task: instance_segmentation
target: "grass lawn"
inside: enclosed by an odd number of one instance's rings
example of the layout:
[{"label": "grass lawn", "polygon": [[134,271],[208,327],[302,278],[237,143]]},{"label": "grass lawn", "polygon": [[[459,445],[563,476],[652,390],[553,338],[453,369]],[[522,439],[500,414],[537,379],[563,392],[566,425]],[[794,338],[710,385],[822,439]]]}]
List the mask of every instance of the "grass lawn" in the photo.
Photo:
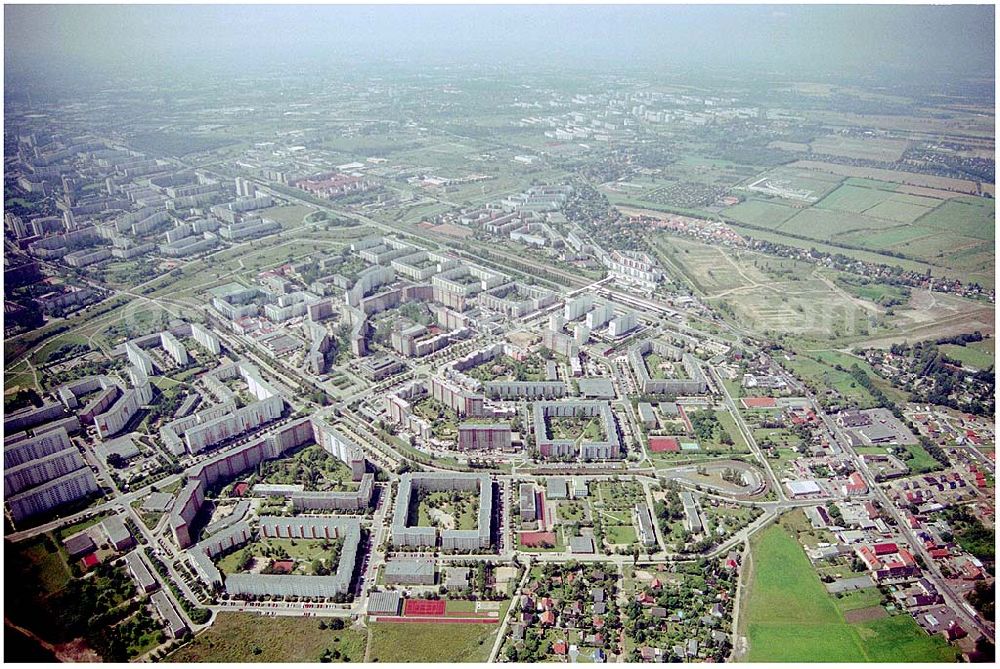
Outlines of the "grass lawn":
[{"label": "grass lawn", "polygon": [[882,596],[877,588],[867,588],[861,590],[850,592],[845,594],[841,597],[834,596],[833,599],[836,608],[842,613],[853,610],[861,609],[880,605]]},{"label": "grass lawn", "polygon": [[[47,363],[56,354],[73,345],[80,345],[86,347],[90,347],[86,337],[72,333],[67,333],[50,339],[30,356],[32,363],[38,365]],[[60,355],[59,358],[64,357]]]},{"label": "grass lawn", "polygon": [[[456,624],[412,623],[374,623],[370,625],[371,635],[370,662],[487,662],[498,627],[494,624]],[[504,613],[505,605],[501,610],[501,618]]]},{"label": "grass lawn", "polygon": [[107,512],[103,512],[69,525],[59,528],[56,532],[56,537],[60,542],[65,539],[76,534],[81,531],[95,525],[103,520],[111,514]]},{"label": "grass lawn", "polygon": [[977,369],[983,370],[995,365],[994,341],[990,339],[977,342],[969,343],[965,347],[951,344],[941,346],[940,350],[950,358],[963,362],[963,366],[967,365]]},{"label": "grass lawn", "polygon": [[912,473],[925,473],[942,469],[942,465],[936,460],[919,444],[904,445],[904,447],[913,457],[904,461],[910,469]]},{"label": "grass lawn", "polygon": [[940,635],[930,636],[921,628],[911,616],[904,614],[857,624],[856,627],[868,656],[870,662],[954,662],[959,653],[957,648],[949,645]]},{"label": "grass lawn", "polygon": [[476,606],[477,602],[469,600],[448,600],[446,604],[446,612],[451,613],[455,613],[459,612],[464,613],[472,613],[476,611]]},{"label": "grass lawn", "polygon": [[421,527],[430,527],[435,517],[442,521],[442,527],[449,527],[449,522],[445,522],[444,514],[451,518],[450,529],[463,530],[475,529],[478,524],[478,517],[479,499],[478,492],[466,491],[435,491],[428,494],[420,493],[417,502],[417,517],[415,525]]},{"label": "grass lawn", "polygon": [[305,217],[316,210],[302,205],[288,205],[268,208],[260,212],[263,217],[272,219],[281,224],[283,228],[293,227],[302,223]]},{"label": "grass lawn", "polygon": [[909,615],[903,615],[850,625],[843,618],[844,607],[859,608],[870,604],[866,593],[853,594],[838,601],[827,593],[794,535],[784,524],[789,522],[787,516],[782,522],[771,526],[752,540],[753,572],[744,619],[750,643],[749,662],[853,662],[876,661],[942,661],[955,658],[955,652],[943,639],[927,635]]},{"label": "grass lawn", "polygon": [[790,361],[781,361],[783,365],[804,382],[812,383],[821,395],[827,389],[834,389],[849,400],[856,400],[859,404],[859,408],[871,408],[876,404],[871,395],[862,387],[857,384],[856,380],[845,371],[836,370],[832,367],[804,354],[798,354]]},{"label": "grass lawn", "polygon": [[587,502],[583,501],[576,500],[572,501],[561,501],[558,505],[558,517],[561,521],[568,522],[578,522],[584,519],[586,515],[586,510]]},{"label": "grass lawn", "polygon": [[727,411],[717,411],[717,417],[722,427],[732,440],[733,444],[730,450],[737,451],[749,452],[749,448],[743,435],[737,426],[734,417]]},{"label": "grass lawn", "polygon": [[612,544],[631,544],[637,542],[637,536],[634,527],[630,525],[604,525],[605,539]]},{"label": "grass lawn", "polygon": [[283,551],[289,558],[295,560],[297,564],[311,563],[314,559],[326,560],[329,565],[332,550],[339,540],[335,539],[329,540],[330,550],[324,550],[323,545],[326,540],[284,539],[269,538],[250,543],[246,548],[235,550],[219,560],[217,567],[224,573],[229,574],[238,572],[239,561],[244,550],[249,550],[254,557],[267,561],[275,557],[264,557],[264,549],[269,548]]},{"label": "grass lawn", "polygon": [[364,657],[366,638],[364,633],[349,629],[335,631],[319,629],[319,620],[315,618],[271,617],[265,618],[250,614],[225,612],[218,615],[213,625],[188,644],[165,659],[171,662],[317,662],[325,649],[338,650],[350,661],[361,662]]}]

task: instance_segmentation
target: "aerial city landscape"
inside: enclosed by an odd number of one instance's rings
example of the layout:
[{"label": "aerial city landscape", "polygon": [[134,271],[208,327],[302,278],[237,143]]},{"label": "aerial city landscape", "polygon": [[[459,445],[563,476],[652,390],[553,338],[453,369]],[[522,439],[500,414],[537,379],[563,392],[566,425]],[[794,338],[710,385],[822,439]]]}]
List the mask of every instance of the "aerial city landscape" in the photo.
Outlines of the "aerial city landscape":
[{"label": "aerial city landscape", "polygon": [[53,662],[994,662],[995,616],[995,129],[993,7],[297,7],[5,6],[4,189],[4,660]]}]

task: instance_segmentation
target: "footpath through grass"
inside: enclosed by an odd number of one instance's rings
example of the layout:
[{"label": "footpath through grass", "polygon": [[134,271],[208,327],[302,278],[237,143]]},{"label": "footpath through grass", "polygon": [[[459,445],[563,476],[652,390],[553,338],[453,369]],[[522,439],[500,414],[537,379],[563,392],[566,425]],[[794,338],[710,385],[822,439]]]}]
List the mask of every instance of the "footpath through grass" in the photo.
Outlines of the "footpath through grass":
[{"label": "footpath through grass", "polygon": [[941,638],[929,636],[906,614],[853,624],[846,623],[841,611],[850,607],[838,607],[835,599],[828,594],[790,527],[787,516],[782,521],[769,527],[752,540],[753,568],[745,613],[745,632],[751,644],[747,660],[751,662],[935,662],[954,661],[957,651]]}]

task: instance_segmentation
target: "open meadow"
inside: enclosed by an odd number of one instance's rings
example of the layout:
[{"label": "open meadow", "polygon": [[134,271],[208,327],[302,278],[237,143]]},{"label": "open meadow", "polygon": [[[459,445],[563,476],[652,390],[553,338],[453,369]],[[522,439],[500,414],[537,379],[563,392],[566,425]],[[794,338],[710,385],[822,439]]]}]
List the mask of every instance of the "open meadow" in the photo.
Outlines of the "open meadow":
[{"label": "open meadow", "polygon": [[907,613],[849,624],[844,614],[855,609],[850,601],[842,605],[826,591],[799,543],[787,516],[756,536],[751,542],[752,568],[741,621],[749,642],[749,653],[745,660],[752,662],[877,662],[890,660],[908,662],[953,661],[957,652],[941,638],[928,636]]},{"label": "open meadow", "polygon": [[[370,646],[368,656],[368,661],[381,663],[394,662],[485,662],[488,658],[499,627],[495,624],[477,623],[458,623],[446,624],[424,623],[393,623],[377,622],[370,624]],[[506,610],[502,607],[501,618]]]},{"label": "open meadow", "polygon": [[192,641],[165,658],[166,662],[318,662],[325,651],[338,651],[337,660],[359,662],[365,658],[366,634],[350,628],[338,630],[320,629],[320,622],[326,619],[275,616],[263,617],[252,614],[223,612],[218,614],[212,626],[196,636]]}]

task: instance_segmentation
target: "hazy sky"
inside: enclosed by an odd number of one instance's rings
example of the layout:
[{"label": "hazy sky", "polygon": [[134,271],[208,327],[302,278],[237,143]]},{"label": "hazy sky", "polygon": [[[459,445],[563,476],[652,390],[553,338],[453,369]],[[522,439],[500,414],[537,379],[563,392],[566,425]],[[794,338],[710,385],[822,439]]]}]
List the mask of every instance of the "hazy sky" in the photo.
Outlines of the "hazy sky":
[{"label": "hazy sky", "polygon": [[33,71],[80,69],[102,76],[110,71],[126,73],[147,69],[164,73],[198,66],[247,72],[266,65],[349,67],[353,59],[368,62],[403,58],[418,65],[448,62],[578,64],[591,67],[731,65],[736,72],[750,68],[817,73],[857,73],[872,68],[991,78],[994,74],[994,7],[986,6],[384,6],[195,5],[191,6],[5,5],[5,51],[7,76]]}]

